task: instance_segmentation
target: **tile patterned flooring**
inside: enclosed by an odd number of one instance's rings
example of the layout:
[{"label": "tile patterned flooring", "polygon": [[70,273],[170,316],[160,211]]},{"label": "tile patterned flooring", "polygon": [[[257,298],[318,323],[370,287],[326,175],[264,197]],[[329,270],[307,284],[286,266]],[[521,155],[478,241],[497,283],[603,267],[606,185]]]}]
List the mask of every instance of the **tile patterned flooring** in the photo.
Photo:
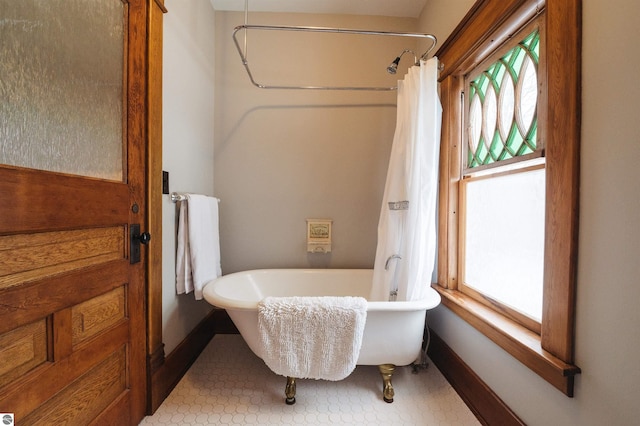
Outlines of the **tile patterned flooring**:
[{"label": "tile patterned flooring", "polygon": [[271,372],[261,359],[254,355],[239,335],[216,335],[187,373],[153,416],[145,417],[140,425],[148,426],[163,425],[285,425],[357,424],[378,425],[476,425],[480,424],[465,404],[433,364],[413,375],[410,367],[397,367],[393,377],[395,395],[393,404],[382,401],[382,382],[377,366],[358,366],[350,376],[339,382],[308,380],[297,380],[296,404],[290,405],[284,404],[284,391],[286,379]]}]

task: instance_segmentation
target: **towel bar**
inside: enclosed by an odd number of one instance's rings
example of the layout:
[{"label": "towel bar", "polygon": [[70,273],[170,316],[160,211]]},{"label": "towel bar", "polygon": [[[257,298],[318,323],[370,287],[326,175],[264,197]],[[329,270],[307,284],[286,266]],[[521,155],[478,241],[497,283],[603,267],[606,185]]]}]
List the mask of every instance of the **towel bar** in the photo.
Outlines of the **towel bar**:
[{"label": "towel bar", "polygon": [[[170,196],[172,202],[176,203],[180,201],[184,201],[188,200],[188,194],[184,193],[185,194],[181,193],[173,192]],[[217,201],[220,202],[220,201],[221,200],[216,198]]]},{"label": "towel bar", "polygon": [[179,201],[184,201],[188,198],[186,194],[181,194],[176,192],[172,192],[174,193],[171,193],[171,201],[175,203]]}]

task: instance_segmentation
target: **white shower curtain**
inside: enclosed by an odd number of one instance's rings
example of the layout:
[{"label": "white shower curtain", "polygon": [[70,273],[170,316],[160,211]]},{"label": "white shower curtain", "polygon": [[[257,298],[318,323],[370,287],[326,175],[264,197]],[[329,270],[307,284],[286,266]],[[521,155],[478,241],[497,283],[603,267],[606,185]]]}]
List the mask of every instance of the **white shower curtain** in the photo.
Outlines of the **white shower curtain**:
[{"label": "white shower curtain", "polygon": [[438,176],[438,164],[442,110],[437,91],[437,77],[438,61],[435,57],[427,61],[421,61],[421,66],[412,66],[403,80],[398,82],[397,119],[378,228],[378,242],[375,261],[373,283],[370,300],[418,300],[424,297],[430,285],[435,263],[436,249],[436,200]]}]

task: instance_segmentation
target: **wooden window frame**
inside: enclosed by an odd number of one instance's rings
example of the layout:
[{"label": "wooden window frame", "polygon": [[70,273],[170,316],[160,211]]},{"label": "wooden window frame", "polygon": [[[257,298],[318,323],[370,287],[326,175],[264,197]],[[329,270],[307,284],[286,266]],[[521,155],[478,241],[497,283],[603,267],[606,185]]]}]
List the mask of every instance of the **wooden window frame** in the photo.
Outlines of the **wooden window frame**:
[{"label": "wooden window frame", "polygon": [[[439,77],[443,115],[440,161],[438,247],[438,281],[434,286],[442,296],[443,304],[521,362],[569,397],[573,396],[574,376],[581,371],[574,363],[574,330],[578,224],[579,154],[581,103],[581,0],[478,0],[436,54],[444,66]],[[539,138],[543,138],[546,162],[545,251],[544,260],[543,309],[540,333],[531,331],[499,311],[477,301],[458,290],[458,266],[460,227],[459,203],[464,127],[464,106],[462,100],[465,76],[521,28],[539,15],[544,19],[546,59],[545,86],[538,97]]]}]

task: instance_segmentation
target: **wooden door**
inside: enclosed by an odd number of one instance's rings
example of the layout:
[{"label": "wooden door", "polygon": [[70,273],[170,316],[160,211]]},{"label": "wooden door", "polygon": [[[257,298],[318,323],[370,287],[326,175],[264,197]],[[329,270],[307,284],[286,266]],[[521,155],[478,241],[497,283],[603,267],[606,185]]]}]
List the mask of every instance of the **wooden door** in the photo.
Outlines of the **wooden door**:
[{"label": "wooden door", "polygon": [[[0,413],[12,413],[18,425],[43,424],[116,424],[121,425],[138,424],[144,415],[146,388],[145,357],[146,353],[145,284],[146,251],[142,246],[140,262],[131,263],[131,224],[139,224],[145,232],[146,204],[146,26],[147,2],[143,0],[99,0],[117,2],[123,13],[122,134],[122,179],[107,179],[21,166],[0,165]],[[60,8],[52,7],[53,13],[65,14],[65,4]],[[82,111],[82,117],[91,117],[91,111]],[[75,143],[90,144],[91,140],[80,140]],[[91,8],[91,3],[84,2],[84,7]],[[8,138],[0,142],[9,145]]]}]

